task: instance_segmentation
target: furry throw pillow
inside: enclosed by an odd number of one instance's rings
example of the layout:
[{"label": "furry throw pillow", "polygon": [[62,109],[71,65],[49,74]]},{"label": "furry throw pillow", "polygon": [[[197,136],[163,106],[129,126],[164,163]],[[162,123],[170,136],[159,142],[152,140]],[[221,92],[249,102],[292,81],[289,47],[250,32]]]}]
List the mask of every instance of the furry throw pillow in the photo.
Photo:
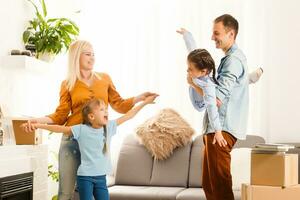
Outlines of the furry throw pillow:
[{"label": "furry throw pillow", "polygon": [[137,128],[136,132],[138,136],[141,143],[143,144],[156,160],[163,160],[167,158],[172,154],[174,149],[178,147],[182,147],[190,142],[194,133],[194,131],[191,127],[175,110],[171,109],[163,109],[156,115],[150,118]]}]

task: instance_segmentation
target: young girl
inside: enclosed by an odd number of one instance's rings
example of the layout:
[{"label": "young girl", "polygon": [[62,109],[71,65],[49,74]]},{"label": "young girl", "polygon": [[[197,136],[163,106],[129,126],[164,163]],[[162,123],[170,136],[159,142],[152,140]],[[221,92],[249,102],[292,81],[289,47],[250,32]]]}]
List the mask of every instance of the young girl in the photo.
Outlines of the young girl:
[{"label": "young girl", "polygon": [[[199,111],[207,110],[208,116],[209,121],[215,131],[215,135],[213,143],[215,144],[216,142],[221,146],[226,146],[227,144],[225,139],[223,138],[221,125],[219,119],[218,109],[216,104],[217,100],[216,96],[215,87],[218,83],[215,77],[216,73],[215,65],[214,61],[208,51],[204,49],[196,49],[189,53],[187,60],[188,68],[187,81],[190,86],[189,91],[191,100],[194,107]],[[212,71],[212,77],[208,76]]]},{"label": "young girl", "polygon": [[107,106],[103,100],[93,99],[86,103],[82,110],[83,124],[80,124],[72,126],[66,126],[42,124],[38,123],[33,124],[34,128],[39,128],[48,130],[53,132],[62,133],[73,136],[74,139],[78,141],[81,154],[81,163],[77,172],[77,183],[81,200],[91,200],[94,195],[95,200],[108,200],[109,196],[106,184],[106,174],[110,172],[111,168],[111,165],[109,157],[109,147],[112,136],[116,134],[116,127],[126,121],[132,118],[146,105],[154,102],[157,95],[152,95],[147,97],[144,101],[121,117],[115,120],[108,120]]},{"label": "young girl", "polygon": [[[196,41],[195,41],[193,36],[192,33],[187,30],[183,28],[178,29],[176,32],[182,35],[188,52],[190,52],[196,49]],[[248,74],[248,76],[249,84],[253,84],[259,81],[259,80],[263,73],[263,69],[260,67]]]}]

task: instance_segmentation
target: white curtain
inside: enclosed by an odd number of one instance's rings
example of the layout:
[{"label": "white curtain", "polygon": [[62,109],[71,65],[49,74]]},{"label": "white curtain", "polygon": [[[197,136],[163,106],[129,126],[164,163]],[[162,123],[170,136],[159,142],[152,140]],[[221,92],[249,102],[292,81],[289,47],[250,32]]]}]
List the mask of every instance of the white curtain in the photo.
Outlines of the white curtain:
[{"label": "white curtain", "polygon": [[[215,49],[213,41],[211,41],[212,23],[217,16],[227,13],[236,17],[240,24],[240,29],[237,41],[238,45],[243,49],[248,58],[249,71],[263,65],[264,52],[263,48],[264,32],[256,31],[264,26],[264,13],[261,2],[259,6],[251,1],[245,1],[233,0],[229,1],[209,0],[129,0],[125,1],[119,0],[102,1],[86,0],[81,2],[81,12],[78,18],[81,29],[81,38],[91,41],[94,47],[96,55],[95,70],[109,73],[122,96],[133,96],[145,91],[153,91],[160,94],[156,105],[149,105],[132,120],[119,128],[118,132],[120,133],[114,141],[113,148],[118,149],[125,134],[134,132],[134,128],[160,109],[169,107],[175,109],[190,123],[197,133],[201,134],[203,113],[199,113],[193,109],[188,97],[186,78],[186,59],[187,53],[181,36],[175,32],[177,28],[184,27],[193,33],[199,47],[208,49],[214,57],[217,65],[224,54],[219,50]],[[251,86],[251,92],[249,126],[249,133],[262,135],[263,125],[263,117],[260,113],[261,105],[262,83]],[[110,119],[120,116],[111,110]]]},{"label": "white curtain", "polygon": [[[211,52],[218,64],[223,54],[220,50],[216,50],[211,40],[212,24],[213,19],[222,14],[228,13],[237,18],[240,23],[240,31],[237,42],[247,55],[250,70],[262,65],[263,52],[260,47],[265,34],[256,30],[264,25],[263,10],[251,2],[243,1],[209,1],[189,0],[185,1],[179,0],[134,0],[124,1],[120,0],[104,1],[87,0],[83,2],[80,17],[81,37],[92,42],[96,52],[96,70],[106,72],[110,74],[119,92],[124,96],[132,96],[147,90],[156,92],[160,94],[155,106],[150,105],[136,117],[126,131],[131,132],[137,121],[141,122],[161,108],[169,107],[173,108],[186,118],[195,129],[197,133],[201,133],[202,121],[202,113],[197,113],[192,107],[188,97],[186,78],[186,59],[187,53],[181,36],[174,31],[181,27],[185,27],[193,33],[199,47],[206,48]],[[249,125],[249,133],[259,128],[252,125],[260,121],[259,116],[254,114],[255,110],[260,108],[259,102],[260,84],[251,87],[251,110]]]}]

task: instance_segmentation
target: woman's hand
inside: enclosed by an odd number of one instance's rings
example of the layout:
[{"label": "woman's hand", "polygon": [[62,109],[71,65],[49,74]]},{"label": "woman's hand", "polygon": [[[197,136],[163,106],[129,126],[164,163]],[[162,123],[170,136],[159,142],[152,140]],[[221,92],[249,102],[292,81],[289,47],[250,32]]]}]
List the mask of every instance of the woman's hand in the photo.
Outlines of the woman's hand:
[{"label": "woman's hand", "polygon": [[227,144],[227,142],[224,138],[221,131],[216,131],[214,136],[213,143],[214,144],[219,143],[217,144],[221,147],[225,147]]},{"label": "woman's hand", "polygon": [[144,100],[149,96],[157,95],[158,97],[158,94],[150,92],[145,92],[135,97],[133,101],[134,103],[135,104],[139,102]]},{"label": "woman's hand", "polygon": [[147,97],[146,98],[144,101],[146,104],[152,104],[156,102],[154,102],[156,98],[156,97],[160,96],[156,94],[152,95],[151,95]]},{"label": "woman's hand", "polygon": [[35,119],[29,119],[27,122],[22,124],[21,127],[24,131],[28,133],[28,132],[32,132],[37,129],[35,126],[35,125],[37,122],[37,120]]},{"label": "woman's hand", "polygon": [[53,122],[53,120],[51,118],[47,117],[42,117],[40,118],[34,118],[30,119],[25,123],[22,124],[21,127],[25,132],[32,132],[38,128],[34,126],[38,123],[45,124],[52,124]]}]

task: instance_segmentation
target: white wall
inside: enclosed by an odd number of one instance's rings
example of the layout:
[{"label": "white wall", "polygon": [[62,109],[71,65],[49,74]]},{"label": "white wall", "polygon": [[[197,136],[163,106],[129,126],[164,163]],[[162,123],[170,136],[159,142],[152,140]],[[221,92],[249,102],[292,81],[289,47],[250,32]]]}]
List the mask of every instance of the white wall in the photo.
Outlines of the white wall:
[{"label": "white wall", "polygon": [[[4,115],[9,116],[19,116],[23,115],[36,116],[42,116],[53,112],[58,103],[59,97],[58,95],[60,87],[60,82],[64,79],[66,68],[66,58],[65,54],[58,56],[54,62],[50,64],[35,61],[32,59],[26,59],[26,62],[32,63],[37,70],[31,70],[25,69],[21,66],[12,70],[12,66],[8,64],[6,56],[10,53],[11,49],[17,49],[24,50],[24,46],[22,42],[22,32],[26,29],[28,22],[34,16],[34,10],[31,4],[26,0],[0,0],[0,22],[1,26],[0,39],[0,103],[3,107]],[[51,17],[69,17],[76,21],[77,15],[73,12],[78,10],[78,0],[66,0],[62,1],[56,0],[46,0],[48,8],[48,15]],[[48,141],[46,135],[44,142],[49,145],[49,157],[50,163],[56,164],[53,152],[57,152],[59,147],[60,135],[53,135]],[[48,200],[57,192],[57,185],[49,177]]]},{"label": "white wall", "polygon": [[[167,54],[169,49],[164,50],[160,48],[158,54],[148,52],[147,57],[140,53],[132,54],[124,49],[120,51],[124,54],[121,59],[115,60],[127,68],[121,74],[128,73],[138,73],[137,80],[124,84],[126,78],[121,78],[119,73],[112,72],[111,64],[114,48],[120,48],[126,37],[138,41],[142,39],[149,40],[149,36],[164,30],[164,24],[168,23],[173,25],[175,29],[180,26],[187,25],[193,32],[198,42],[211,51],[217,61],[222,56],[221,52],[213,48],[213,44],[210,40],[211,22],[214,17],[225,12],[231,13],[239,19],[241,27],[238,39],[238,44],[245,52],[248,58],[248,63],[252,70],[257,66],[261,66],[266,70],[260,83],[251,88],[251,96],[249,132],[264,136],[270,141],[300,141],[299,129],[297,123],[300,118],[298,105],[300,94],[296,92],[296,81],[300,70],[297,64],[300,26],[297,20],[300,16],[297,11],[300,3],[296,0],[289,0],[284,3],[280,0],[252,1],[196,1],[190,0],[183,3],[180,8],[176,7],[177,1],[168,2],[152,1],[155,3],[138,3],[134,13],[127,12],[134,4],[134,0],[123,4],[115,0],[108,4],[104,1],[90,3],[100,12],[105,12],[106,18],[97,18],[95,13],[90,13],[91,26],[86,22],[82,21],[83,15],[73,14],[76,10],[86,9],[86,4],[79,0],[73,1],[69,0],[61,1],[47,1],[49,16],[68,16],[85,23],[81,25],[83,31],[91,33],[83,35],[92,41],[103,38],[94,46],[98,47],[99,53],[97,58],[103,66],[97,66],[99,70],[103,69],[112,73],[115,79],[120,81],[120,90],[127,94],[136,94],[128,90],[128,84],[137,86],[136,91],[142,91],[143,87],[135,82],[141,82],[141,72],[134,71],[130,66],[142,63],[146,60],[149,63],[160,55],[172,56]],[[33,15],[32,6],[26,0],[12,0],[8,1],[0,0],[0,24],[6,27],[1,29],[0,42],[0,58],[8,54],[11,49],[23,49],[21,38],[28,21]],[[56,78],[60,81],[64,76],[66,62],[64,56],[53,65],[61,71]],[[136,27],[143,27],[146,23],[153,27],[152,33],[145,34]],[[165,35],[158,41],[152,40],[153,45],[157,42],[163,43],[169,39],[173,39],[177,36]],[[112,49],[101,48],[105,40],[112,40]],[[150,51],[147,49],[143,49],[144,43],[136,43],[137,51]],[[163,11],[164,7],[168,7],[170,12],[175,12],[175,19],[172,19],[172,14]],[[132,55],[143,56],[133,61],[129,59]],[[167,56],[165,61],[161,63],[151,63],[153,65],[169,63]],[[170,44],[172,48],[178,48],[179,39],[176,44]],[[184,54],[184,49],[176,54],[176,58],[180,54]],[[127,24],[122,21],[122,17],[128,20]],[[140,16],[140,21],[134,21],[137,16]],[[179,100],[177,106],[187,98]],[[185,64],[182,58],[180,65]],[[55,107],[56,101],[50,106]],[[113,13],[108,11],[115,9]],[[155,27],[158,21],[160,25]],[[99,29],[105,29],[99,33]],[[125,35],[121,38],[117,35]],[[153,79],[147,81],[153,83]],[[113,14],[117,17],[112,19]]]},{"label": "white wall", "polygon": [[265,108],[261,109],[261,113],[266,115],[265,122],[266,129],[265,130],[270,141],[300,142],[300,129],[299,125],[300,119],[300,110],[299,106],[300,100],[299,86],[298,85],[300,70],[299,58],[300,34],[300,26],[299,21],[300,15],[299,10],[300,2],[296,0],[289,0],[284,2],[279,0],[273,1],[270,0],[265,6],[266,14],[266,22],[265,27],[262,31],[266,32],[267,37],[265,42],[267,54],[265,64],[267,66],[264,83],[266,85],[265,92]]}]

